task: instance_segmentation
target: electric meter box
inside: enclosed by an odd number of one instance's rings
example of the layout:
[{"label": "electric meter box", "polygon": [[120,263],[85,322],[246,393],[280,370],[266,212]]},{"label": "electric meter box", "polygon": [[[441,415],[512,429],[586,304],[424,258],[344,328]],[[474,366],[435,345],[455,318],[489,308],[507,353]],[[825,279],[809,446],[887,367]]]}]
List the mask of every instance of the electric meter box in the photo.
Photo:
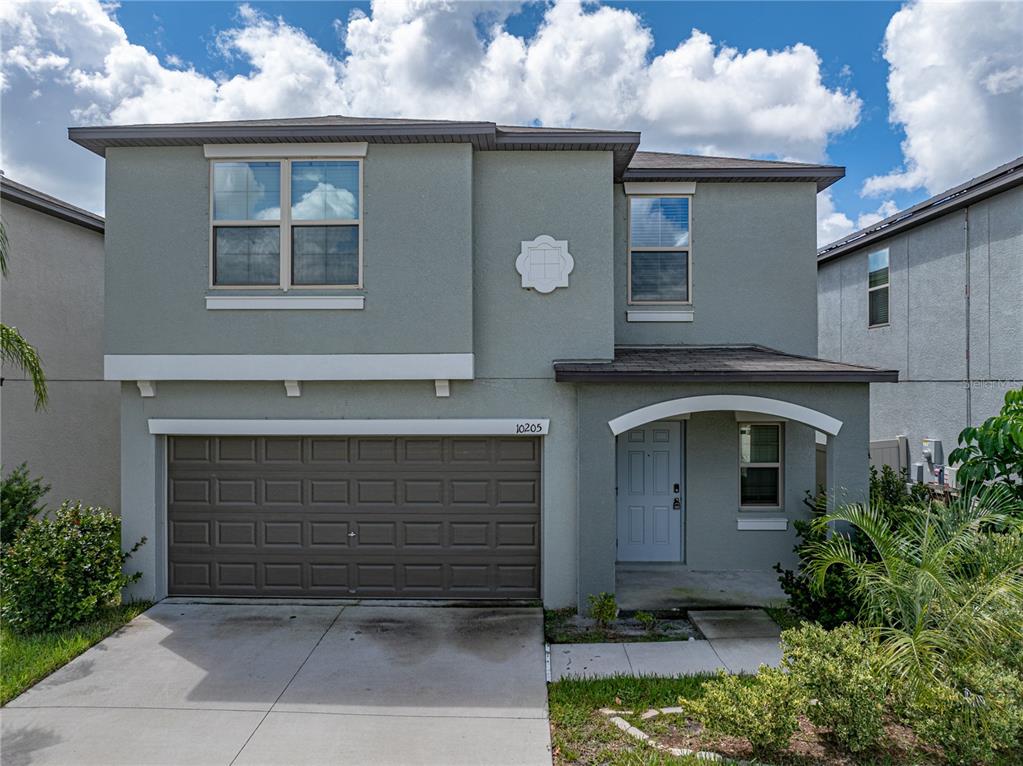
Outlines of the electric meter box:
[{"label": "electric meter box", "polygon": [[925,462],[935,465],[944,465],[945,459],[942,442],[940,439],[931,439],[927,438],[922,440],[922,451]]}]

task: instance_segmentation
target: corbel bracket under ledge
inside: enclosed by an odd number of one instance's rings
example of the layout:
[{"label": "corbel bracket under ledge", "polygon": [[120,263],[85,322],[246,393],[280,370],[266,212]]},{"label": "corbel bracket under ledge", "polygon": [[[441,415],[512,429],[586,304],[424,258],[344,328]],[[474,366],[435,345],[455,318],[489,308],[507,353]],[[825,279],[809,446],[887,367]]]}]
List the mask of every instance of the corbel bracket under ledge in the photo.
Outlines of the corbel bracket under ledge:
[{"label": "corbel bracket under ledge", "polygon": [[435,379],[435,392],[437,397],[443,398],[450,397],[450,379]]},{"label": "corbel bracket under ledge", "polygon": [[300,381],[294,380],[285,380],[284,384],[287,397],[297,397],[301,396],[301,385]]},{"label": "corbel bracket under ledge", "polygon": [[150,398],[155,397],[155,387],[156,385],[154,381],[146,380],[137,380],[136,383],[142,397],[145,398]]}]

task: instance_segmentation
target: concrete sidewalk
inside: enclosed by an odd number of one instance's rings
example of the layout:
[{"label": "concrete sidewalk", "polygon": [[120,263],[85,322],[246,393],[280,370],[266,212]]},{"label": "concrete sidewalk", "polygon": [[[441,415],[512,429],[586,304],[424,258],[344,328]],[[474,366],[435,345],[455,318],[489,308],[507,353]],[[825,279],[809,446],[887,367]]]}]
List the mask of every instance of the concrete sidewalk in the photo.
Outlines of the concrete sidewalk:
[{"label": "concrete sidewalk", "polygon": [[550,646],[551,681],[568,677],[593,678],[617,675],[650,676],[668,676],[713,673],[719,670],[735,673],[755,673],[761,664],[776,666],[781,660],[778,625],[762,610],[710,610],[689,612],[689,618],[707,639],[701,640],[658,642],[559,644]]}]

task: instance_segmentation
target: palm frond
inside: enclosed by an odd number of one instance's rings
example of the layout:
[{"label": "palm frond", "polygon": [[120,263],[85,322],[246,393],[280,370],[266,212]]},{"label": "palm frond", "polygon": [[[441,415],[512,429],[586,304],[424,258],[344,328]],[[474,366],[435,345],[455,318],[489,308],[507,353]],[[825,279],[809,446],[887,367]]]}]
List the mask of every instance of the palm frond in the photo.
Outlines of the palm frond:
[{"label": "palm frond", "polygon": [[0,220],[0,276],[6,277],[8,272],[9,241],[7,235],[5,227]]},{"label": "palm frond", "polygon": [[46,379],[42,367],[40,358],[35,348],[28,343],[15,328],[0,323],[0,359],[3,363],[13,365],[24,371],[32,380],[35,397],[35,406],[37,410],[45,407],[48,401],[48,393]]}]

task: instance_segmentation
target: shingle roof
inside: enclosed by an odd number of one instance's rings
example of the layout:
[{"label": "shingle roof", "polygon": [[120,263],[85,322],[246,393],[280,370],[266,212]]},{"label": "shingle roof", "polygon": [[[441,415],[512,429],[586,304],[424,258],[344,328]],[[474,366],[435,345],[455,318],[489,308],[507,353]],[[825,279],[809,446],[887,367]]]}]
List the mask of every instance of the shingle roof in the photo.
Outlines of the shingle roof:
[{"label": "shingle roof", "polygon": [[818,264],[835,259],[900,232],[920,225],[930,220],[958,210],[1023,183],[1023,155],[973,179],[936,195],[920,203],[818,249]]},{"label": "shingle roof", "polygon": [[84,227],[99,232],[104,232],[105,224],[104,218],[81,208],[0,175],[0,198]]},{"label": "shingle roof", "polygon": [[326,142],[363,141],[374,143],[469,143],[481,150],[589,150],[613,152],[615,180],[652,181],[701,180],[706,181],[815,181],[821,190],[843,176],[845,168],[810,164],[652,152],[637,152],[641,133],[634,131],[538,126],[507,126],[485,121],[465,121],[332,115],[291,118],[87,127],[70,127],[69,139],[104,157],[107,148],[135,146],[197,146],[207,143]]},{"label": "shingle roof", "polygon": [[814,181],[819,192],[844,176],[845,167],[792,162],[657,152],[636,151],[623,176],[624,181],[714,181],[718,182],[759,180],[766,181]]},{"label": "shingle roof", "polygon": [[788,382],[811,383],[836,382],[897,382],[898,372],[790,354],[757,345],[692,346],[617,346],[612,361],[559,361],[554,364],[556,380],[566,382],[690,382],[709,381],[732,382]]}]

